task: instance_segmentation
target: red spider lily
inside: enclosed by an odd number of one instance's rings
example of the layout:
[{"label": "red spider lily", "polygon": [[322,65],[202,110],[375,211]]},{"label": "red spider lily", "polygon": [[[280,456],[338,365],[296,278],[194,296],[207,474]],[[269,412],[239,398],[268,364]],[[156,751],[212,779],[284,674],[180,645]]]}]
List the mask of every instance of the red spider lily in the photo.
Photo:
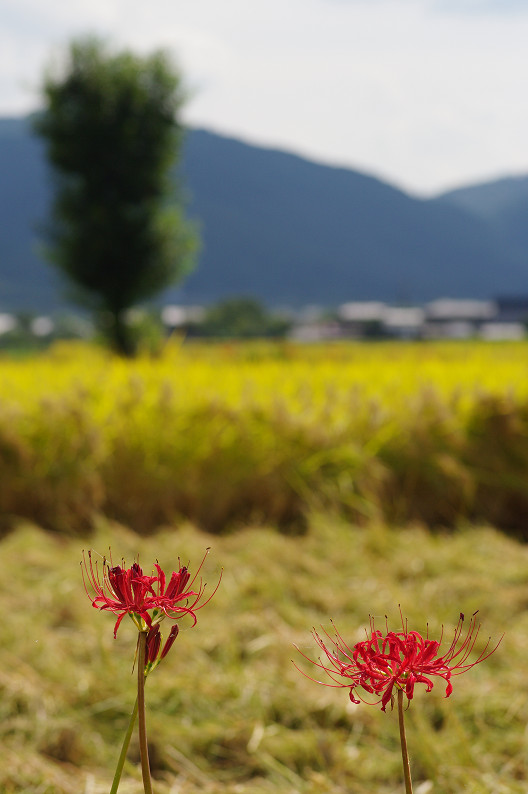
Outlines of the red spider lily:
[{"label": "red spider lily", "polygon": [[[140,631],[150,630],[166,617],[174,621],[187,614],[192,616],[194,626],[197,622],[196,611],[206,605],[216,592],[218,585],[208,599],[200,604],[206,587],[200,578],[197,590],[192,589],[207,555],[208,549],[193,579],[189,583],[190,575],[188,569],[184,566],[173,572],[167,585],[165,574],[157,562],[155,566],[157,575],[145,575],[139,563],[135,562],[131,568],[115,566],[103,558],[101,572],[90,551],[87,556],[83,553],[82,571],[85,588],[94,608],[113,612],[118,617],[114,629],[114,638],[124,616],[128,613]],[[90,588],[96,595],[91,595]]]},{"label": "red spider lily", "polygon": [[[354,696],[354,689],[361,685],[361,675],[354,661],[352,654],[353,653],[337,634],[335,641],[327,635],[329,639],[333,642],[335,650],[329,649],[315,629],[312,633],[315,640],[327,657],[328,662],[324,663],[319,656],[319,661],[314,661],[297,648],[302,655],[309,661],[314,664],[326,673],[335,683],[331,684],[308,677],[315,681],[326,686],[335,687],[349,687],[349,695],[352,702],[357,703],[361,702]],[[349,679],[350,683],[343,683],[337,676]],[[295,665],[300,672],[305,676],[306,674]]]},{"label": "red spider lily", "polygon": [[404,624],[403,631],[383,633],[375,628],[372,620],[370,637],[350,648],[337,631],[334,638],[327,636],[333,645],[329,648],[314,629],[313,636],[328,660],[315,662],[335,683],[318,682],[329,686],[348,687],[351,701],[359,704],[356,691],[359,687],[369,693],[379,696],[383,712],[392,700],[394,688],[404,691],[408,701],[413,700],[415,684],[425,683],[427,692],[431,691],[434,684],[432,677],[439,677],[447,683],[445,697],[449,697],[452,691],[451,677],[467,671],[490,656],[497,649],[499,643],[490,650],[490,639],[476,660],[469,662],[469,658],[478,637],[480,626],[476,621],[477,612],[472,615],[466,635],[462,637],[464,617],[461,613],[451,644],[445,653],[439,654],[441,641],[432,640],[414,631],[408,631]]},{"label": "red spider lily", "polygon": [[165,644],[161,648],[162,638],[159,624],[155,624],[148,632],[146,642],[146,656],[145,673],[146,675],[154,669],[167,654],[172,646],[179,632],[179,628],[178,624],[174,624],[171,628]]}]

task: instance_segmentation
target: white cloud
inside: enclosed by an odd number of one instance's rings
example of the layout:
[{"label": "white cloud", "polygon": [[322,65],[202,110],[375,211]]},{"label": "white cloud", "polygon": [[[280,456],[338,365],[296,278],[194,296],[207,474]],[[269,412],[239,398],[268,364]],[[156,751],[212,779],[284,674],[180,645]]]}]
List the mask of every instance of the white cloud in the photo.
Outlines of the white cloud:
[{"label": "white cloud", "polygon": [[265,0],[178,0],[77,0],[69,4],[60,0],[3,0],[0,30],[0,113],[22,112],[35,107],[38,81],[50,54],[73,36],[92,31],[106,35],[119,46],[131,46],[143,52],[162,46],[174,52],[193,94],[185,113],[187,121],[264,143],[283,146],[332,162],[346,164],[376,173],[413,189],[426,191],[510,171],[528,170],[528,109],[522,100],[527,63],[528,15],[512,12],[528,10],[516,0]]},{"label": "white cloud", "polygon": [[477,14],[481,15],[496,14],[528,14],[528,8],[526,0],[435,0],[434,7],[442,11],[453,14]]},{"label": "white cloud", "polygon": [[412,5],[417,8],[438,10],[452,14],[465,14],[470,13],[475,14],[502,13],[528,13],[528,6],[525,0],[326,0],[327,2],[339,5],[367,5],[372,6],[373,4],[397,7],[405,5]]}]

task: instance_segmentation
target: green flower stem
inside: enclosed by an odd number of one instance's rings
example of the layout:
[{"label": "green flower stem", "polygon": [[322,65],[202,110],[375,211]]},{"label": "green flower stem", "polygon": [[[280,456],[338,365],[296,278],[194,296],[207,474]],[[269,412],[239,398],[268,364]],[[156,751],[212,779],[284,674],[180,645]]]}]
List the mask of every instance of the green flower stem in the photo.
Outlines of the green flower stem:
[{"label": "green flower stem", "polygon": [[137,698],[131,715],[127,731],[124,738],[122,747],[115,773],[111,789],[109,794],[117,794],[118,789],[125,761],[138,712],[138,702]]},{"label": "green flower stem", "polygon": [[138,642],[138,657],[137,661],[138,673],[138,695],[137,699],[138,711],[139,742],[143,783],[145,794],[153,794],[151,781],[146,730],[145,697],[145,668],[146,646],[147,632],[140,630]]},{"label": "green flower stem", "polygon": [[399,722],[400,738],[404,777],[406,794],[413,794],[409,760],[405,730],[403,705],[404,691],[398,688],[398,712]]}]

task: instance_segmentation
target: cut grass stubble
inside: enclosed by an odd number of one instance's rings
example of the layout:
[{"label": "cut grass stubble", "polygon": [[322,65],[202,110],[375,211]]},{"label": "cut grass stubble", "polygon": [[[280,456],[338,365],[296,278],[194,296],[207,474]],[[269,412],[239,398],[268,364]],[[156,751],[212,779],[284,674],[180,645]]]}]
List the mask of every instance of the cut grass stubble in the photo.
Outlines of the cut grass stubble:
[{"label": "cut grass stubble", "polygon": [[[221,565],[225,570],[221,587],[193,629],[183,627],[170,654],[148,684],[149,748],[156,792],[303,792],[394,792],[402,786],[396,713],[350,704],[344,691],[316,686],[297,672],[291,662],[294,643],[313,656],[310,626],[327,626],[332,617],[351,643],[363,638],[369,612],[398,624],[398,602],[413,625],[436,634],[453,626],[461,609],[469,613],[479,608],[486,635],[507,634],[498,652],[460,681],[449,702],[438,692],[417,692],[406,719],[415,787],[431,782],[434,790],[445,792],[525,792],[528,784],[525,762],[527,687],[523,668],[528,642],[525,584],[528,551],[492,529],[470,529],[451,536],[432,535],[420,528],[355,527],[319,517],[304,538],[284,537],[272,530],[253,528],[214,541],[206,578],[215,583]],[[114,641],[112,617],[91,609],[79,578],[79,541],[60,540],[40,530],[22,527],[1,542],[4,567],[18,572],[12,581],[3,580],[2,715],[0,726],[4,751],[0,772],[0,788],[7,792],[107,791],[135,696],[135,677],[122,675],[129,665],[136,634],[124,624]],[[102,524],[93,539],[94,548],[104,553],[110,543],[127,558],[158,559],[168,568],[209,546],[212,538],[191,527],[167,529],[154,538],[142,538],[117,526]],[[133,741],[120,792],[141,792],[138,749]]]}]

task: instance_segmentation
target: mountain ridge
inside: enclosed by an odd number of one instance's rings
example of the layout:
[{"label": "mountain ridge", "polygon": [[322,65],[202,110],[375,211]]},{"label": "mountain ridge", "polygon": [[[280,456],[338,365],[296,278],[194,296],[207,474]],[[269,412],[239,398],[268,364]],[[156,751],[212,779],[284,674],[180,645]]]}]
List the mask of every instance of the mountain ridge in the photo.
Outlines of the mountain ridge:
[{"label": "mountain ridge", "polygon": [[[268,305],[336,304],[349,300],[375,299],[416,304],[439,296],[487,298],[523,289],[525,241],[517,215],[524,213],[524,194],[504,212],[477,212],[458,190],[430,199],[416,198],[377,177],[351,169],[317,163],[293,153],[253,145],[201,129],[188,130],[178,171],[184,179],[184,193],[188,198],[188,214],[201,225],[203,244],[197,268],[180,287],[172,287],[161,296],[164,302],[209,303],[234,295],[250,294]],[[29,119],[0,119],[0,283],[0,310],[51,311],[65,305],[59,278],[39,252],[37,225],[45,221],[51,198],[51,181],[41,141],[31,133]]]}]

